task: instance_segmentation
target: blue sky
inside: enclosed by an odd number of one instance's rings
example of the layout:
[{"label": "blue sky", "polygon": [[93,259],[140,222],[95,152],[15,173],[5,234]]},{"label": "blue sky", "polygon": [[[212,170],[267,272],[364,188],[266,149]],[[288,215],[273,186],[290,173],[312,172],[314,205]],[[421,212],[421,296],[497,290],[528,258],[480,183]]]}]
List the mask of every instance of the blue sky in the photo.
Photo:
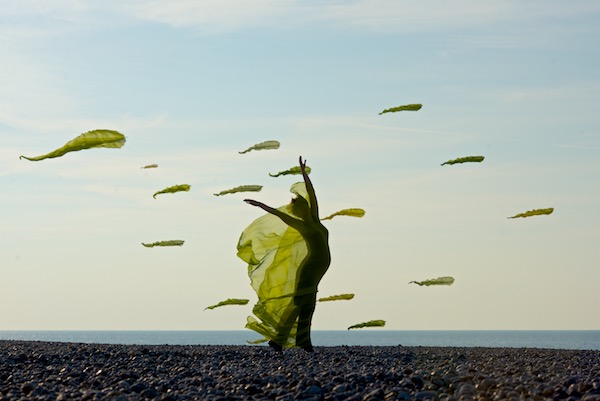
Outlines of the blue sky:
[{"label": "blue sky", "polygon": [[[333,262],[320,287],[320,296],[352,291],[355,300],[318,305],[313,329],[343,329],[362,320],[386,319],[388,329],[599,329],[597,283],[600,279],[598,228],[600,224],[600,56],[600,3],[589,1],[471,2],[370,0],[313,2],[255,0],[237,1],[54,1],[11,2],[0,5],[0,98],[1,262],[0,327],[8,329],[241,329],[256,298],[235,248],[239,234],[261,212],[243,203],[244,193],[214,198],[212,194],[237,185],[260,184],[265,188],[251,197],[277,207],[289,201],[293,177],[270,178],[267,174],[292,167],[300,154],[308,160],[323,214],[349,207],[362,207],[367,213],[363,220],[339,217],[329,223]],[[123,149],[96,149],[38,162],[19,160],[19,155],[36,156],[59,147],[80,133],[99,128],[116,129],[128,137]],[[418,287],[407,282],[449,275],[457,279],[452,287]],[[202,311],[207,306],[229,297],[251,299],[250,306]],[[255,143],[274,138],[282,143],[280,150],[237,154]],[[146,249],[139,243],[181,238],[187,242],[182,248]],[[192,185],[191,192],[151,198],[155,191],[180,182]],[[553,215],[511,220],[505,218],[528,209],[555,207]],[[485,155],[484,163],[440,167],[445,160],[468,155]],[[423,103],[421,111],[378,115],[382,109],[409,103]],[[159,169],[141,170],[140,166],[157,162]]]}]

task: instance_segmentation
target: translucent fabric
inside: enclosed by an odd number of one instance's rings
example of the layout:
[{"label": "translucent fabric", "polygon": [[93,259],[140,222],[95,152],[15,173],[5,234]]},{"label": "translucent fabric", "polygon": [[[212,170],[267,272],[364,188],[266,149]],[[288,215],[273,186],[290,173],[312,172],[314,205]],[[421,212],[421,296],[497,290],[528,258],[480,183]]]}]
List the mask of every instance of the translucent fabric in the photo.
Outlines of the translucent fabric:
[{"label": "translucent fabric", "polygon": [[[301,294],[297,289],[297,283],[300,272],[300,266],[307,254],[307,245],[298,231],[290,227],[279,218],[272,214],[267,213],[254,221],[242,232],[238,245],[238,256],[248,264],[248,273],[253,288],[258,296],[258,301],[253,309],[254,316],[248,316],[246,327],[264,336],[265,340],[273,340],[285,347],[294,347],[296,338],[298,318],[298,308],[294,302],[294,297]],[[305,184],[301,182],[292,185],[291,192],[308,200]],[[288,204],[277,208],[282,212],[291,215]]]}]

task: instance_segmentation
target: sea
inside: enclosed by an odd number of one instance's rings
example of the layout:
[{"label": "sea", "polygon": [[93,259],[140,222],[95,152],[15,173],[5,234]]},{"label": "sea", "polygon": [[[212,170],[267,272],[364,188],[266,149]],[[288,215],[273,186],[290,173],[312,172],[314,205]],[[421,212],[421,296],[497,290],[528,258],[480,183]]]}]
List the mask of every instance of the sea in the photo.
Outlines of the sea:
[{"label": "sea", "polygon": [[[465,330],[442,331],[438,330],[418,331],[362,329],[364,330],[312,330],[313,346],[432,346],[465,347],[526,348],[572,349],[581,350],[600,350],[600,330],[485,330],[481,331]],[[258,340],[261,336],[249,330],[213,331],[16,331],[0,330],[0,340],[13,340],[134,345],[249,345],[249,341]]]}]

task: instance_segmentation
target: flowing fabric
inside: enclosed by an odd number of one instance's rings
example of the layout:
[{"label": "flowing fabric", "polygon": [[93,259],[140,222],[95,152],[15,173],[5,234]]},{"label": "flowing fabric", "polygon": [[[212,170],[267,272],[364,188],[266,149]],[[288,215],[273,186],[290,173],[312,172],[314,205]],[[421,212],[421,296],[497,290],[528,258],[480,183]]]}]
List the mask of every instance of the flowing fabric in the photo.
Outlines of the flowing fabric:
[{"label": "flowing fabric", "polygon": [[[301,272],[299,267],[307,255],[308,251],[306,243],[300,233],[286,224],[277,216],[268,213],[254,221],[242,232],[238,245],[238,256],[248,264],[248,273],[253,288],[258,296],[258,301],[253,309],[254,316],[248,316],[246,327],[264,336],[266,340],[275,340],[284,347],[294,347],[296,339],[299,307],[294,303],[294,297],[303,294],[297,290],[297,282]],[[306,188],[303,182],[292,185],[291,192],[308,200]],[[292,216],[288,205],[284,205],[277,209]]]}]

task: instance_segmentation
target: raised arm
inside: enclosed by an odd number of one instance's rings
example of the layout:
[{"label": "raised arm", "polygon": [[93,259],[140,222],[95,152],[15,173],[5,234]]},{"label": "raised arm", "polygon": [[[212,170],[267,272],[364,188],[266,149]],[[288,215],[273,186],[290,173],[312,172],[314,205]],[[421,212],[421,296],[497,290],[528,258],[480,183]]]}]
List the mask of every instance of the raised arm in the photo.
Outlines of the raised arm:
[{"label": "raised arm", "polygon": [[319,217],[318,204],[314,188],[310,179],[306,171],[306,161],[303,161],[300,155],[299,161],[303,177],[306,187],[309,199],[308,199],[310,204],[311,210],[311,214],[314,220],[319,222]]},{"label": "raised arm", "polygon": [[278,217],[285,223],[295,229],[300,231],[304,226],[304,222],[289,215],[258,201],[250,199],[244,199],[245,202],[251,205],[256,206],[261,208],[267,212],[274,215]]}]

